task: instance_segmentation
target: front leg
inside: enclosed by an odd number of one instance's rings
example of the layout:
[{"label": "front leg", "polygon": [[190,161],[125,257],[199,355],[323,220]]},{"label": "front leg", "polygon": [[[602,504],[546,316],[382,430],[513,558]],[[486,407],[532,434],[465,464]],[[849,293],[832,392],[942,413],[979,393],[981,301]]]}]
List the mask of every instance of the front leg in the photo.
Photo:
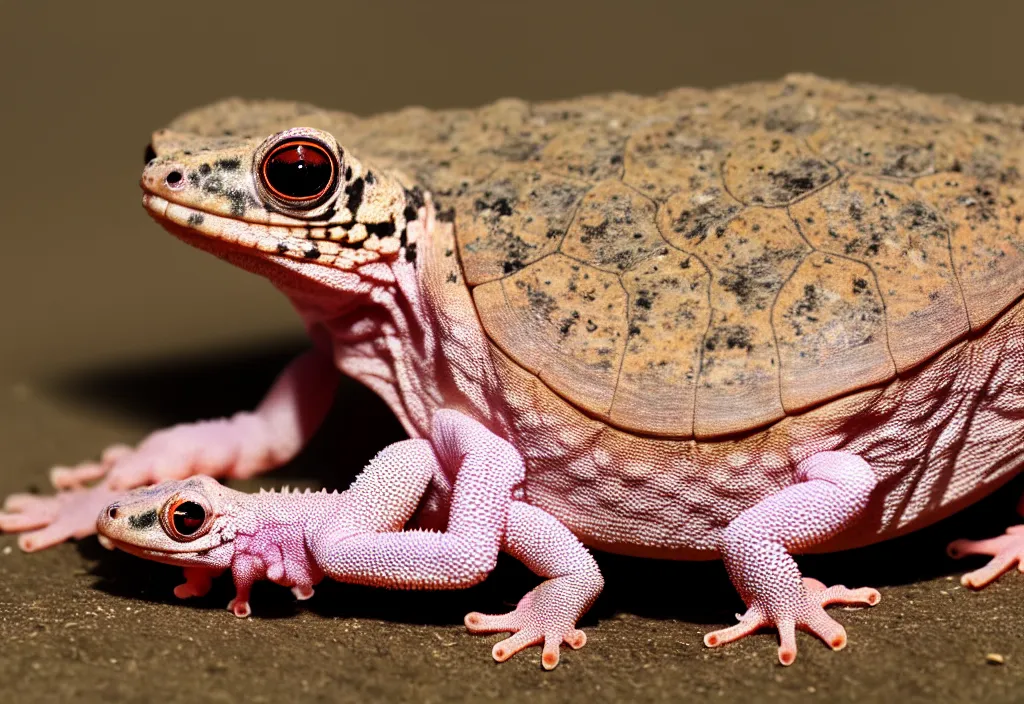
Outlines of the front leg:
[{"label": "front leg", "polygon": [[877,480],[869,465],[858,456],[843,452],[821,452],[803,461],[797,467],[797,483],[769,497],[736,517],[724,531],[721,550],[730,578],[748,608],[735,626],[707,634],[704,639],[707,646],[717,646],[739,639],[765,626],[776,626],[780,636],[779,659],[783,665],[791,665],[796,655],[795,629],[799,627],[816,635],[838,651],[846,645],[846,633],[842,626],[825,614],[824,607],[829,604],[874,605],[881,599],[877,590],[867,588],[850,590],[842,586],[827,588],[815,580],[803,579],[791,554],[821,543],[854,524],[866,507]]},{"label": "front leg", "polygon": [[[352,507],[345,517],[333,518],[315,526],[313,534],[308,537],[310,552],[319,569],[336,580],[391,588],[436,589],[467,587],[484,579],[496,563],[515,486],[524,480],[524,463],[515,448],[471,419],[455,411],[441,410],[435,414],[430,442],[407,441],[379,454],[348,492],[347,504]],[[446,532],[398,531],[410,518],[431,477],[440,472],[443,466],[457,468]]]},{"label": "front leg", "polygon": [[[0,531],[20,532],[19,545],[26,551],[40,550],[72,537],[79,538],[94,534],[97,514],[127,490],[143,485],[202,474],[215,477],[246,478],[278,466],[293,458],[317,429],[331,405],[338,376],[329,355],[316,348],[295,359],[280,375],[255,411],[238,413],[230,418],[183,424],[152,433],[134,449],[126,446],[109,447],[98,462],[87,462],[72,468],[55,468],[50,474],[58,493],[48,497],[20,494],[9,496],[0,515]],[[86,484],[98,480],[94,487]]]}]

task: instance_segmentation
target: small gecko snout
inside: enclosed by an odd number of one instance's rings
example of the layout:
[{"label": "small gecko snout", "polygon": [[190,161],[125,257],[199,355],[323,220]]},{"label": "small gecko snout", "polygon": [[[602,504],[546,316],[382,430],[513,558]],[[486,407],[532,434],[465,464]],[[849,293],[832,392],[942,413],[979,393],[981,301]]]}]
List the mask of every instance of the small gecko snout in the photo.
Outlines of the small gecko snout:
[{"label": "small gecko snout", "polygon": [[182,190],[188,183],[183,165],[175,163],[162,163],[156,161],[148,163],[142,173],[141,184],[146,191],[157,193]]}]

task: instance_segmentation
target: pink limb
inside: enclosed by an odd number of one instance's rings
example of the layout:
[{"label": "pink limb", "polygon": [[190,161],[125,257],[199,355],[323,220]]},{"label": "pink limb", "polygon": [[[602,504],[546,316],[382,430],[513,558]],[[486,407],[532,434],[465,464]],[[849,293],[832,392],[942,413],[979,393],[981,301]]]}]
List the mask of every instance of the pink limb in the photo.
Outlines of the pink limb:
[{"label": "pink limb", "polygon": [[193,567],[185,567],[183,571],[186,582],[173,588],[175,596],[181,599],[185,599],[193,597],[201,597],[206,595],[212,587],[212,580],[221,574],[224,570],[214,570],[205,568]]},{"label": "pink limb", "polygon": [[542,644],[542,666],[550,671],[558,664],[560,647],[563,642],[577,650],[587,643],[584,631],[576,629],[576,622],[592,605],[603,587],[603,579],[592,556],[570,531],[553,517],[540,509],[521,502],[514,502],[509,513],[502,549],[547,580],[526,595],[512,612],[499,615],[487,615],[472,611],[465,618],[465,625],[471,633],[482,634],[511,631],[512,636],[496,644],[492,650],[493,659],[502,662],[529,646]]},{"label": "pink limb", "polygon": [[[50,476],[59,493],[46,497],[19,494],[9,497],[0,516],[0,530],[24,533],[18,541],[23,550],[38,550],[61,542],[70,537],[80,538],[94,533],[97,514],[125,491],[143,485],[200,474],[218,477],[246,478],[281,465],[294,457],[315,431],[331,406],[338,375],[329,356],[316,348],[299,356],[281,373],[255,412],[241,412],[230,418],[179,425],[152,433],[134,449],[119,444],[104,451],[99,462],[87,462],[72,468],[55,467]],[[85,483],[98,480],[102,483],[90,488]]]},{"label": "pink limb", "polygon": [[975,541],[962,539],[954,541],[946,549],[950,556],[957,559],[971,555],[983,555],[993,557],[985,566],[965,574],[961,578],[961,585],[977,589],[983,588],[1016,566],[1020,572],[1024,572],[1024,525],[1009,527],[1004,535],[988,539]]},{"label": "pink limb", "polygon": [[95,532],[96,519],[100,512],[116,500],[123,492],[112,490],[103,484],[94,487],[62,492],[49,496],[38,496],[30,494],[15,494],[8,497],[0,514],[0,531],[21,533],[18,540],[19,547],[26,552],[33,552],[62,542],[68,538],[83,538]]},{"label": "pink limb", "polygon": [[797,466],[797,483],[763,500],[734,519],[723,533],[721,550],[730,578],[748,608],[737,625],[707,634],[704,639],[706,646],[713,647],[737,640],[763,627],[777,627],[780,636],[779,661],[784,665],[792,664],[797,652],[795,632],[797,627],[819,637],[836,650],[845,647],[847,640],[845,629],[825,613],[823,607],[829,604],[875,605],[881,597],[873,588],[850,590],[841,586],[826,588],[819,581],[803,579],[790,552],[797,552],[821,543],[853,525],[866,507],[877,480],[869,465],[858,456],[843,452],[822,452],[805,460]]},{"label": "pink limb", "polygon": [[[326,575],[340,581],[395,588],[420,588],[439,589],[467,587],[482,580],[495,566],[515,486],[524,479],[524,465],[516,449],[475,421],[455,411],[441,410],[435,413],[431,441],[412,440],[394,444],[374,458],[347,493],[352,507],[344,516],[333,516],[312,531],[309,548],[315,563]],[[446,466],[457,470],[446,532],[400,531],[401,526],[411,518],[432,476]]]}]

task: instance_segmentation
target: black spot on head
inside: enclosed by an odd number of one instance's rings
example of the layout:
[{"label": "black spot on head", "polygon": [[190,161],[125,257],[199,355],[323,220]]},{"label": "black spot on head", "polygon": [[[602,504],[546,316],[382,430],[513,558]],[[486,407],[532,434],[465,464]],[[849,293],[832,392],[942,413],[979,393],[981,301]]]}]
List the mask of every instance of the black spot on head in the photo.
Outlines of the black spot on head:
[{"label": "black spot on head", "polygon": [[407,262],[412,262],[416,261],[417,255],[417,243],[411,243],[406,246],[405,253],[405,258]]},{"label": "black spot on head", "polygon": [[199,213],[193,213],[189,215],[187,222],[190,227],[197,227],[202,224],[204,220],[204,216]]},{"label": "black spot on head", "polygon": [[243,216],[246,210],[246,195],[243,191],[236,189],[228,189],[225,194],[231,203],[231,214],[237,217]]},{"label": "black spot on head", "polygon": [[143,513],[129,516],[128,521],[131,528],[137,530],[144,530],[153,526],[158,521],[158,515],[156,509],[152,509]]},{"label": "black spot on head", "polygon": [[215,194],[220,193],[223,188],[223,181],[218,177],[213,177],[206,180],[203,185],[203,190],[208,193]]},{"label": "black spot on head", "polygon": [[277,248],[277,252],[282,255],[286,254],[289,250],[288,246],[283,243],[278,243]]},{"label": "black spot on head", "polygon": [[303,257],[307,259],[317,259],[321,256],[321,252],[316,246],[312,246],[312,245],[303,250]]},{"label": "black spot on head", "polygon": [[193,171],[188,174],[188,179],[190,183],[193,187],[198,187],[200,184],[200,178],[199,174]]},{"label": "black spot on head", "polygon": [[363,200],[364,188],[364,180],[360,178],[354,181],[345,188],[346,204],[350,212],[354,215],[358,210]]},{"label": "black spot on head", "polygon": [[352,166],[347,166],[345,172],[345,180],[347,181],[351,181],[352,179],[353,173],[351,167]]},{"label": "black spot on head", "polygon": [[365,225],[368,234],[380,237],[386,237],[394,235],[396,230],[394,222],[388,221],[390,222],[378,223],[369,223]]},{"label": "black spot on head", "polygon": [[365,177],[365,182],[369,185],[373,185],[376,181],[376,177],[372,172],[368,171]]},{"label": "black spot on head", "polygon": [[[425,205],[425,201],[422,190],[418,187],[414,187],[405,191],[406,200],[407,206],[413,208],[414,212],[416,212]],[[415,219],[415,213],[411,219]]]},{"label": "black spot on head", "polygon": [[211,167],[208,163],[204,163],[200,165],[199,170],[200,175],[206,176],[211,173]]},{"label": "black spot on head", "polygon": [[230,158],[228,159],[222,159],[218,160],[214,163],[214,167],[220,170],[227,171],[237,171],[240,167],[241,163],[238,158]]}]

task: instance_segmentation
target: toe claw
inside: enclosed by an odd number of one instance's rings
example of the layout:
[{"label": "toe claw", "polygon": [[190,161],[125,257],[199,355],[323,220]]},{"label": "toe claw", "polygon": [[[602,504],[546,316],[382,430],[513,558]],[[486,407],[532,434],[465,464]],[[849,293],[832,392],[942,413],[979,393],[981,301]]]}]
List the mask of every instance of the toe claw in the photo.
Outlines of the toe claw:
[{"label": "toe claw", "polygon": [[817,580],[804,579],[805,595],[802,602],[796,605],[797,619],[782,615],[771,617],[763,604],[751,606],[736,625],[705,634],[704,640],[705,646],[714,647],[733,642],[753,633],[763,626],[775,626],[779,634],[778,660],[784,666],[792,665],[798,652],[795,635],[796,628],[809,632],[822,640],[833,650],[840,650],[846,647],[848,641],[846,632],[843,626],[826,614],[824,607],[831,604],[841,604],[861,606],[873,606],[879,602],[881,596],[877,590],[870,588],[849,589],[841,585],[827,587]]},{"label": "toe claw", "polygon": [[249,602],[237,599],[232,599],[228,604],[227,609],[233,613],[237,618],[245,618],[251,616],[251,608]]}]

